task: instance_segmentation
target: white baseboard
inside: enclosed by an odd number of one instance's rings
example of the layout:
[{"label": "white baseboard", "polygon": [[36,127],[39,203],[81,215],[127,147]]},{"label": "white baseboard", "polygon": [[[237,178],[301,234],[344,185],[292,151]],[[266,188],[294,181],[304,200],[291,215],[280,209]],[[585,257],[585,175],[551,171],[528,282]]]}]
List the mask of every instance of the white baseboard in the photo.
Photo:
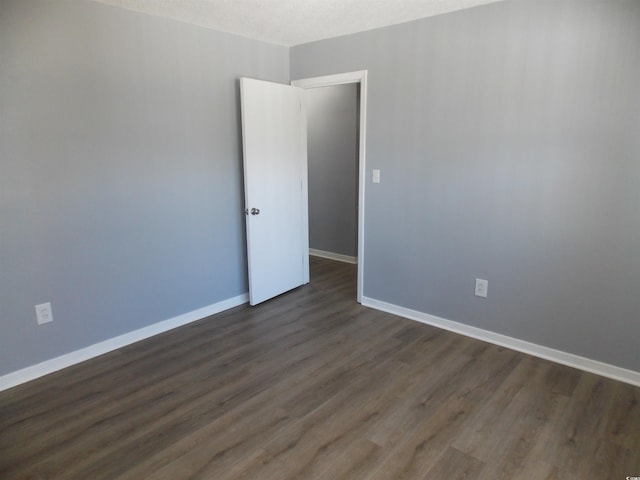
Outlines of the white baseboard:
[{"label": "white baseboard", "polygon": [[325,258],[352,264],[358,264],[358,257],[349,256],[315,249],[309,248],[309,255]]},{"label": "white baseboard", "polygon": [[248,302],[248,294],[246,293],[216,303],[148,326],[89,346],[2,376],[0,376],[0,391],[16,386],[73,365],[159,334],[243,304]]},{"label": "white baseboard", "polygon": [[475,327],[444,319],[439,317],[363,296],[362,305],[399,316],[460,334],[518,351],[558,363],[634,385],[640,387],[640,372],[626,369],[547,347]]}]

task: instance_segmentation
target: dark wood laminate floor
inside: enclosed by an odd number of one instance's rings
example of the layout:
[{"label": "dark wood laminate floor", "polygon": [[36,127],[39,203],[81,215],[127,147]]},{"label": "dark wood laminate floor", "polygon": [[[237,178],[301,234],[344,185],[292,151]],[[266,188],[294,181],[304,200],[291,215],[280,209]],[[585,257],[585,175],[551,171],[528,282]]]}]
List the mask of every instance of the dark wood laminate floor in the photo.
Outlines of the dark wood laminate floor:
[{"label": "dark wood laminate floor", "polygon": [[0,479],[33,478],[92,479],[402,479],[576,479],[614,480],[640,474],[640,389],[631,386],[359,306],[355,301],[355,266],[312,258],[312,283],[255,308],[239,307],[103,356],[0,394]]}]

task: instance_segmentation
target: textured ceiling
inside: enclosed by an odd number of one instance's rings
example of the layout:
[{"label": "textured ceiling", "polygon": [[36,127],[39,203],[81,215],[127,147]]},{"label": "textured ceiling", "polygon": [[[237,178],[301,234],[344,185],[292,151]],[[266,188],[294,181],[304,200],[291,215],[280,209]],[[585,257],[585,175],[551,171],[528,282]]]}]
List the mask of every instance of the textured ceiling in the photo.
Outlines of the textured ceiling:
[{"label": "textured ceiling", "polygon": [[99,2],[159,16],[281,45],[291,46],[395,24],[502,0],[94,0]]}]

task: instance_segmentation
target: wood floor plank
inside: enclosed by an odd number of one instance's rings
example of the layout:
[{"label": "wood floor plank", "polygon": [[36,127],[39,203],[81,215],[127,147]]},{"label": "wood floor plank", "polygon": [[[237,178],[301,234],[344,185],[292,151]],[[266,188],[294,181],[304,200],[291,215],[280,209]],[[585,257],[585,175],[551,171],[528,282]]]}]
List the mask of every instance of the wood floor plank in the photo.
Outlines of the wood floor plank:
[{"label": "wood floor plank", "polygon": [[360,306],[355,300],[356,266],[312,257],[311,283],[255,307],[240,306],[0,393],[0,479],[147,479],[170,480],[189,478],[224,480],[255,479],[478,479],[558,480],[587,478],[612,479],[640,474],[640,388],[634,387]]},{"label": "wood floor plank", "polygon": [[450,446],[438,460],[432,469],[427,473],[426,478],[457,480],[462,480],[470,478],[477,478],[484,467],[484,463],[471,456],[464,453]]}]

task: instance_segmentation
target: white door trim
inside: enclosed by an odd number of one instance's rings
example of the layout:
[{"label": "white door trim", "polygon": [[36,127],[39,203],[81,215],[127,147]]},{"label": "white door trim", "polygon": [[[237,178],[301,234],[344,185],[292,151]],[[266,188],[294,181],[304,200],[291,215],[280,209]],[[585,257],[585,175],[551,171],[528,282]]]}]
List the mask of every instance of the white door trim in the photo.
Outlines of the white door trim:
[{"label": "white door trim", "polygon": [[323,87],[343,84],[356,83],[360,85],[359,108],[359,183],[358,224],[358,254],[357,277],[357,302],[362,303],[363,292],[364,264],[365,257],[364,252],[365,190],[366,176],[366,123],[367,117],[366,113],[367,103],[367,70],[358,71],[310,78],[291,81],[291,85],[306,89]]}]

